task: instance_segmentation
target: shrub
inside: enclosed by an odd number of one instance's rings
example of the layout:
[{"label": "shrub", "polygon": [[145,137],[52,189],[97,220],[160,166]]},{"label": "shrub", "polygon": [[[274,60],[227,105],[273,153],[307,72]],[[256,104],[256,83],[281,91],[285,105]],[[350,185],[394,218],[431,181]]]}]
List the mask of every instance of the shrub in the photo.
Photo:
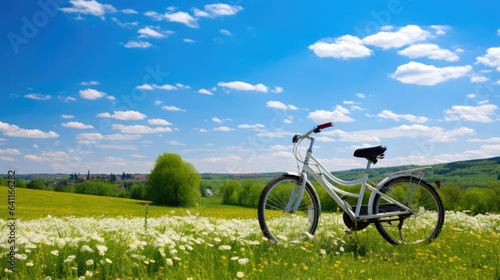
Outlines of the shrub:
[{"label": "shrub", "polygon": [[148,197],[155,204],[173,206],[194,206],[201,201],[201,196],[199,188],[201,180],[201,177],[193,166],[189,162],[184,162],[179,155],[170,153],[162,153],[156,160],[155,166],[150,175],[148,181]]}]

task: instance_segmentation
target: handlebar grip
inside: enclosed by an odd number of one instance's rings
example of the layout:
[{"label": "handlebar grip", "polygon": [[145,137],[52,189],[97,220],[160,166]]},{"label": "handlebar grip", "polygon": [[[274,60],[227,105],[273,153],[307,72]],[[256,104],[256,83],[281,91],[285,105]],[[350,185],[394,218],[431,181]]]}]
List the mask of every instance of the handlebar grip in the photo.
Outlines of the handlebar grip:
[{"label": "handlebar grip", "polygon": [[335,124],[332,122],[326,122],[328,123],[324,123],[317,126],[317,128],[321,130],[322,129],[329,128],[327,127],[331,127]]}]

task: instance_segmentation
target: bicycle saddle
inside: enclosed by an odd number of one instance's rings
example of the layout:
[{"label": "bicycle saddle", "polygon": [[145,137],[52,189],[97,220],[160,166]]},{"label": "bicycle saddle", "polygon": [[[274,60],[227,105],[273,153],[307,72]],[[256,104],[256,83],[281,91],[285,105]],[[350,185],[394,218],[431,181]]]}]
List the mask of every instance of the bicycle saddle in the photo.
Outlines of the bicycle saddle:
[{"label": "bicycle saddle", "polygon": [[361,148],[354,151],[354,157],[362,158],[366,158],[366,159],[371,161],[375,164],[377,162],[377,158],[383,158],[384,154],[383,153],[387,150],[386,146],[382,145],[371,147],[365,148]]}]

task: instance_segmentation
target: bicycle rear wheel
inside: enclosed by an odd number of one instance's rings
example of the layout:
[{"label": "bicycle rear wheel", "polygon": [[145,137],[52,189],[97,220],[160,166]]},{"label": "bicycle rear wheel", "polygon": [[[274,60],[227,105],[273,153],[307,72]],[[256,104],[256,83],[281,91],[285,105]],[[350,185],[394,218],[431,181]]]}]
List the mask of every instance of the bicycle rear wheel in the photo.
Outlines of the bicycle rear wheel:
[{"label": "bicycle rear wheel", "polygon": [[275,178],[266,185],[260,197],[258,208],[258,217],[260,226],[265,237],[274,243],[295,243],[306,239],[309,235],[313,235],[317,227],[320,213],[320,204],[316,193],[311,185],[307,183],[301,200],[296,211],[285,210],[291,199],[294,206],[298,197],[297,192],[300,188],[300,178],[297,176],[285,174]]},{"label": "bicycle rear wheel", "polygon": [[[380,218],[375,222],[376,227],[382,237],[392,244],[409,244],[428,243],[434,240],[440,232],[444,222],[444,210],[442,202],[438,194],[434,188],[424,181],[414,177],[400,177],[389,181],[379,190],[385,194],[403,204],[413,209],[414,213],[405,215],[397,215],[388,217]],[[400,210],[398,206],[389,202],[377,193],[374,199],[373,212],[376,214]]]}]

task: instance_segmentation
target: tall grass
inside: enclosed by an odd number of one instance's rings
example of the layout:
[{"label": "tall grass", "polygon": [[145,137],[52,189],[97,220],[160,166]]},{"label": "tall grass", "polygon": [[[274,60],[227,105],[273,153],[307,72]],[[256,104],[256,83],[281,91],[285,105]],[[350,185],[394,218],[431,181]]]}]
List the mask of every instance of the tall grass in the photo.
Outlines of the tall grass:
[{"label": "tall grass", "polygon": [[[373,226],[356,234],[347,234],[338,214],[323,214],[317,234],[311,239],[299,244],[274,245],[263,239],[256,219],[225,219],[206,217],[194,213],[184,216],[169,215],[157,218],[149,218],[144,228],[144,218],[104,218],[48,217],[27,221],[17,220],[17,239],[16,270],[12,273],[5,269],[0,270],[1,278],[22,279],[135,279],[234,279],[238,278],[259,279],[441,279],[499,279],[500,216],[482,216],[470,217],[465,214],[448,212],[448,221],[439,237],[431,245],[413,246],[392,246],[380,237]],[[7,245],[8,227],[2,226],[0,261],[6,267],[9,250]]]}]

